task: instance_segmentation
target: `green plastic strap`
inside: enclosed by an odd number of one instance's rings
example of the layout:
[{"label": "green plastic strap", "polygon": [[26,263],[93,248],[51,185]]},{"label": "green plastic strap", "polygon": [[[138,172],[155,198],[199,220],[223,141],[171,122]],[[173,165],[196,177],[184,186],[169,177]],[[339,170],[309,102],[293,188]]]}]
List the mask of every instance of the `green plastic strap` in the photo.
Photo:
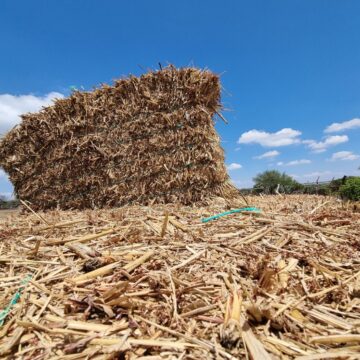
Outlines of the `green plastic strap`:
[{"label": "green plastic strap", "polygon": [[204,218],[200,221],[203,223],[209,222],[210,221],[215,220],[219,218],[230,214],[243,212],[244,211],[254,212],[259,213],[261,210],[255,207],[245,207],[243,208],[235,209],[218,214],[207,218]]},{"label": "green plastic strap", "polygon": [[11,311],[13,307],[19,300],[21,296],[21,293],[24,289],[27,284],[28,284],[32,277],[32,275],[28,275],[22,280],[21,285],[21,286],[18,290],[14,295],[11,300],[9,304],[4,310],[0,312],[0,326],[2,326],[3,325],[6,318],[9,314]]}]

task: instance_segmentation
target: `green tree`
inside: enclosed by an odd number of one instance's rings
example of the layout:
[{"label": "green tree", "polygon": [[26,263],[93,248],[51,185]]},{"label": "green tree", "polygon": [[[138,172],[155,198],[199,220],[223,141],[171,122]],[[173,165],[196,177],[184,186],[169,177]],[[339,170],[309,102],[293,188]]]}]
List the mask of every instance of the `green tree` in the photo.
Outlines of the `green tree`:
[{"label": "green tree", "polygon": [[341,197],[342,198],[346,200],[360,201],[360,177],[350,177],[352,178],[348,178],[344,184],[340,186],[339,192]]},{"label": "green tree", "polygon": [[257,175],[252,179],[255,183],[254,188],[257,191],[261,191],[270,194],[274,194],[279,184],[280,187],[280,191],[287,193],[291,193],[298,190],[302,189],[302,185],[296,181],[290,176],[284,173],[280,173],[279,171],[275,170],[268,170]]}]

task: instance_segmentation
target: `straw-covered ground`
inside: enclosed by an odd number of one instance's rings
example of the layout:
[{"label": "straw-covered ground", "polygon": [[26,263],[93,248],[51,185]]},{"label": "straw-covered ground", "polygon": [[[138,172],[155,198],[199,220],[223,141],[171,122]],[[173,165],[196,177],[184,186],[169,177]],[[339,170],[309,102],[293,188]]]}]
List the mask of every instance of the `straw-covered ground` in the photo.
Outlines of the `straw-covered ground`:
[{"label": "straw-covered ground", "polygon": [[0,219],[8,217],[9,215],[13,215],[17,214],[18,210],[16,209],[0,209]]},{"label": "straw-covered ground", "polygon": [[260,207],[261,213],[236,213],[205,223],[200,219],[243,205],[240,201],[228,203],[219,198],[205,207],[187,207],[172,205],[159,205],[148,207],[131,206],[109,210],[63,211],[17,215],[0,220],[0,308],[6,309],[1,316],[5,318],[0,330],[0,357],[11,359],[145,359],[149,360],[172,359],[360,359],[360,213],[334,198],[301,195],[282,197],[248,197],[249,205]]}]

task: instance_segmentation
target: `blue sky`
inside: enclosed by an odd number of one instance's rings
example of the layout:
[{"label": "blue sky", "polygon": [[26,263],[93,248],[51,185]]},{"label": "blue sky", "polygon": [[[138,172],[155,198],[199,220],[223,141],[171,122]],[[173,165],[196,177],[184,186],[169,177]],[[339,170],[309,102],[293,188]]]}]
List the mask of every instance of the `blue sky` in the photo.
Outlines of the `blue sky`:
[{"label": "blue sky", "polygon": [[[50,104],[52,98],[69,95],[71,86],[89,88],[130,73],[138,75],[149,69],[168,62],[180,66],[194,65],[208,68],[222,75],[224,114],[230,124],[217,123],[217,128],[221,136],[231,177],[239,187],[250,186],[252,177],[258,172],[275,168],[295,176],[300,182],[313,181],[319,176],[321,180],[359,173],[360,156],[360,0],[318,0],[178,1],[50,0],[1,0],[0,7],[1,56],[0,61],[0,133],[4,133],[18,121],[18,114],[25,111],[35,111],[42,105]],[[0,172],[0,193],[10,193],[12,189],[4,174]]]}]

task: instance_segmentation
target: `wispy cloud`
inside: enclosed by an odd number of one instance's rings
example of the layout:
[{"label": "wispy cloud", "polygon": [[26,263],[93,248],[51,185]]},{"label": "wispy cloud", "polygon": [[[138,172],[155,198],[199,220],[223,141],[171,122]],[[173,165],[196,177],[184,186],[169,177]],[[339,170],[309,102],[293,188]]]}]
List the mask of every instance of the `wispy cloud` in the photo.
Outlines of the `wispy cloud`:
[{"label": "wispy cloud", "polygon": [[56,98],[63,98],[63,94],[56,92],[51,92],[43,96],[27,95],[22,95],[0,94],[0,135],[5,133],[8,131],[21,121],[20,115],[29,112],[34,112],[40,110],[44,106],[51,105],[52,101]]},{"label": "wispy cloud", "polygon": [[232,171],[230,170],[235,170],[243,168],[242,167],[242,165],[237,163],[232,163],[228,165],[227,166],[227,170]]},{"label": "wispy cloud", "polygon": [[360,158],[360,155],[354,154],[353,152],[349,151],[341,151],[339,152],[333,153],[331,159],[329,160],[334,161],[340,160],[351,161],[356,160]]},{"label": "wispy cloud", "polygon": [[332,175],[339,174],[329,171],[316,171],[314,172],[305,174],[300,177],[309,178],[318,177]]},{"label": "wispy cloud", "polygon": [[276,150],[274,150],[266,152],[261,155],[253,157],[256,159],[272,159],[279,155],[280,153],[280,152]]},{"label": "wispy cloud", "polygon": [[340,132],[346,130],[354,129],[356,128],[360,128],[360,118],[354,118],[354,119],[342,122],[343,123],[333,123],[327,127],[324,131],[326,133]]},{"label": "wispy cloud", "polygon": [[318,178],[320,182],[323,181],[329,181],[329,180],[341,178],[346,175],[347,176],[359,176],[359,170],[355,169],[351,169],[353,170],[348,170],[342,171],[336,170],[334,171],[332,170],[316,171],[308,173],[302,173],[294,175],[290,175],[299,180],[297,181],[304,182],[311,182],[316,181]]},{"label": "wispy cloud", "polygon": [[278,147],[290,145],[300,143],[299,135],[302,135],[300,131],[289,128],[284,128],[276,132],[271,133],[254,129],[249,131],[242,134],[238,140],[238,144],[259,144],[265,147]]},{"label": "wispy cloud", "polygon": [[327,137],[324,141],[320,141],[318,142],[314,140],[304,140],[303,143],[307,145],[312,151],[312,152],[317,153],[325,152],[329,147],[335,146],[342,143],[348,142],[349,139],[347,135],[334,135],[336,136],[331,136]]},{"label": "wispy cloud", "polygon": [[280,166],[293,166],[306,164],[310,164],[311,162],[311,160],[305,159],[301,159],[299,160],[295,160],[288,162],[278,162],[277,165]]}]

